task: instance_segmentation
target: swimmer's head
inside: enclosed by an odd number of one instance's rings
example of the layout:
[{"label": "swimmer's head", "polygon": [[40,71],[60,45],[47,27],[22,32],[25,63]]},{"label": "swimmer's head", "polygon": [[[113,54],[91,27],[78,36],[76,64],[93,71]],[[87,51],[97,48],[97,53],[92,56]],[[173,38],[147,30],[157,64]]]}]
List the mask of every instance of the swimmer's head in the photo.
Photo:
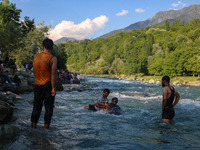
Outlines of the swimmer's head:
[{"label": "swimmer's head", "polygon": [[168,76],[164,76],[162,79],[162,84],[163,88],[165,85],[170,83],[170,77]]},{"label": "swimmer's head", "polygon": [[113,99],[112,97],[112,102],[116,104],[118,103],[118,99],[119,98],[115,97]]},{"label": "swimmer's head", "polygon": [[110,90],[108,89],[104,89],[103,92],[103,97],[106,97],[110,94]]}]

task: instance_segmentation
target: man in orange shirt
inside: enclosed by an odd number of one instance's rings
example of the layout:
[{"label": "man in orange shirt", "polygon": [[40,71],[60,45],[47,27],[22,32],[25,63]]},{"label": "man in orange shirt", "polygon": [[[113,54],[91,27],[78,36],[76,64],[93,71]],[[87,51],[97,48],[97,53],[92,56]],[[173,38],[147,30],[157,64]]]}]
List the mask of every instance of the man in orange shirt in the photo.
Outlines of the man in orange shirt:
[{"label": "man in orange shirt", "polygon": [[45,39],[43,42],[43,52],[38,54],[34,57],[33,65],[33,69],[35,77],[34,96],[34,104],[31,119],[32,125],[30,127],[35,128],[40,116],[43,104],[43,102],[45,107],[44,124],[44,129],[48,129],[50,124],[53,113],[54,102],[55,96],[56,95],[55,88],[57,72],[57,58],[51,54],[50,53],[53,49],[53,41],[50,39]]}]

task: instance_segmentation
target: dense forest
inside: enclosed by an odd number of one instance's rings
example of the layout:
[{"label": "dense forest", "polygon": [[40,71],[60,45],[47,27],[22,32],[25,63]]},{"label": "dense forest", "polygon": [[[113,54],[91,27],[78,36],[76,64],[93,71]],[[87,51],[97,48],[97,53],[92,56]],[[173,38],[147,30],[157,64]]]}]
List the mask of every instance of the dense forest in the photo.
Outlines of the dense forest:
[{"label": "dense forest", "polygon": [[[129,75],[133,74],[156,75],[169,75],[173,76],[194,75],[192,76],[199,75],[200,71],[200,19],[194,19],[193,21],[187,22],[177,20],[170,24],[167,19],[164,25],[149,27],[125,33],[119,33],[112,37],[104,38],[100,38],[92,40],[86,39],[78,41],[71,41],[69,40],[64,43],[60,43],[54,46],[53,54],[57,56],[58,60],[58,69],[67,69],[73,72],[79,69],[81,73],[97,75],[100,74],[124,74]],[[16,8],[15,4],[11,3],[7,0],[3,0],[0,4],[0,49],[2,53],[2,59],[8,56],[11,58],[16,58],[18,67],[20,67],[27,63],[31,63],[35,54],[42,51],[42,47],[41,46],[43,39],[47,38],[51,26],[46,26],[42,23],[35,25],[34,19],[26,17],[20,22],[20,14],[22,10]]]},{"label": "dense forest", "polygon": [[190,22],[185,22],[177,20],[170,24],[167,20],[164,25],[149,27],[138,30],[132,30],[132,32],[123,33],[119,33],[112,37],[105,38],[100,38],[92,40],[85,39],[80,41],[67,41],[67,42],[56,45],[65,52],[67,56],[67,66],[70,71],[74,71],[78,69],[83,73],[90,74],[124,74],[129,75],[133,74],[156,75],[169,75],[173,76],[186,75],[199,75],[200,71],[200,19],[195,19]]}]

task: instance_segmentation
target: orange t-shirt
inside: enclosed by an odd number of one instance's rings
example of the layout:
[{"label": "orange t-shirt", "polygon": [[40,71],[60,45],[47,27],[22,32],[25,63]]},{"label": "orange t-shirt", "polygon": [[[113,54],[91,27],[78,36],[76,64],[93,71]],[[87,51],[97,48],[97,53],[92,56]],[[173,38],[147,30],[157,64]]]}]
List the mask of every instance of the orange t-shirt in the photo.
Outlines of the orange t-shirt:
[{"label": "orange t-shirt", "polygon": [[44,53],[40,53],[36,55],[34,59],[33,63],[35,78],[35,84],[38,85],[43,85],[48,82],[51,81],[51,67],[50,62],[51,60],[54,56],[50,54]]}]

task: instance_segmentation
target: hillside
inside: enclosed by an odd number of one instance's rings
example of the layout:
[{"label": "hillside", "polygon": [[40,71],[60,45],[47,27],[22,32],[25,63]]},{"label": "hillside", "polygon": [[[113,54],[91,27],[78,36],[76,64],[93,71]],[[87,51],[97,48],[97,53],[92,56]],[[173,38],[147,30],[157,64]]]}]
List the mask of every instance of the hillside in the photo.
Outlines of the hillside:
[{"label": "hillside", "polygon": [[151,18],[144,21],[137,22],[128,26],[123,29],[115,30],[101,36],[100,38],[106,38],[110,36],[113,36],[118,33],[123,32],[129,32],[134,29],[139,29],[144,28],[150,26],[159,25],[163,25],[167,19],[168,20],[171,22],[172,22],[175,20],[190,21],[196,18],[200,18],[200,5],[192,5],[188,7],[184,7],[183,9],[179,10],[173,10],[163,11],[159,12]]},{"label": "hillside", "polygon": [[75,38],[71,38],[63,37],[59,39],[55,41],[54,40],[54,44],[63,43],[67,41],[67,40],[71,40],[72,41],[77,40]]}]

